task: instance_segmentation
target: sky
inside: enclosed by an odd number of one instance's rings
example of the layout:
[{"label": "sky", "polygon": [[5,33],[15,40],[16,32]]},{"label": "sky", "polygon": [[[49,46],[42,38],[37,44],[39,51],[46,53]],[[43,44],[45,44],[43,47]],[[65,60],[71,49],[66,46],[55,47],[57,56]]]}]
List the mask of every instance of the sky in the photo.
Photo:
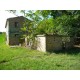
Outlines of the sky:
[{"label": "sky", "polygon": [[6,19],[11,17],[15,17],[17,16],[13,14],[8,12],[9,11],[1,10],[0,13],[0,32],[5,32],[6,31],[5,27]]},{"label": "sky", "polygon": [[5,32],[6,31],[5,26],[7,18],[19,16],[23,16],[22,12],[21,14],[19,9],[18,11],[17,9],[16,14],[15,16],[14,14],[9,12],[5,10],[0,10],[0,32]]}]

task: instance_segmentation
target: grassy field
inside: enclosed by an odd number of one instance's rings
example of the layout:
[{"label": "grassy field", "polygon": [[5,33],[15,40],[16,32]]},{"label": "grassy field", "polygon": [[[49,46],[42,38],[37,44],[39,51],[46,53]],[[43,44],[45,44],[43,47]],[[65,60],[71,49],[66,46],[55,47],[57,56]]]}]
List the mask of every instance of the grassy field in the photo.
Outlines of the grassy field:
[{"label": "grassy field", "polygon": [[47,52],[47,53],[40,52],[36,50],[32,50],[21,47],[11,48],[5,44],[5,39],[4,34],[0,34],[0,70],[80,70],[80,49],[74,49],[66,51],[62,51],[50,53]]}]

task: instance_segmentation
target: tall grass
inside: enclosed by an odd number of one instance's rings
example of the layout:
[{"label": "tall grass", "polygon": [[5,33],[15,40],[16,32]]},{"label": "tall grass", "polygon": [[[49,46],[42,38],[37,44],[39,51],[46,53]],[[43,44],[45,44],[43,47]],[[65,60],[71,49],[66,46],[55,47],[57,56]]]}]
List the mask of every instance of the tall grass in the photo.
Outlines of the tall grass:
[{"label": "tall grass", "polygon": [[22,47],[11,48],[7,45],[5,43],[5,36],[4,34],[0,34],[0,69],[3,70],[7,70],[5,69],[10,70],[80,70],[80,49],[76,49],[67,51],[55,52],[50,53],[48,52],[46,53],[40,52],[36,50],[32,50]]}]

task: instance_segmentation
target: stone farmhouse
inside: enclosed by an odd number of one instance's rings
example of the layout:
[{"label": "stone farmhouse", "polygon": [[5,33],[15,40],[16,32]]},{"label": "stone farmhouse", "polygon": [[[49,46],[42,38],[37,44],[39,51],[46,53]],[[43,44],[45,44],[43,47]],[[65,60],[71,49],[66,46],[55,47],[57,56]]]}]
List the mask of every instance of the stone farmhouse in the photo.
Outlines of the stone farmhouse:
[{"label": "stone farmhouse", "polygon": [[[20,43],[20,35],[22,34],[21,31],[22,26],[23,28],[23,24],[25,20],[26,19],[22,16],[20,16],[16,17],[8,18],[6,21],[6,26],[5,24],[6,32],[6,43],[9,45],[19,45]],[[23,41],[24,41],[24,40],[23,39]]]}]

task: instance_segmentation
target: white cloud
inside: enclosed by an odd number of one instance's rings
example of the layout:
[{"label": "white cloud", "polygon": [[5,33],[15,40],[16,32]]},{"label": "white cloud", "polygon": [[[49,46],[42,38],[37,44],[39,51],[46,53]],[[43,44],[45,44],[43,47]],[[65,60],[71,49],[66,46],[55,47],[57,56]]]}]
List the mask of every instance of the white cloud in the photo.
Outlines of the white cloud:
[{"label": "white cloud", "polygon": [[14,14],[10,13],[9,12],[4,10],[3,12],[1,9],[0,14],[0,32],[5,32],[6,31],[5,27],[6,19],[12,17],[16,17]]}]

